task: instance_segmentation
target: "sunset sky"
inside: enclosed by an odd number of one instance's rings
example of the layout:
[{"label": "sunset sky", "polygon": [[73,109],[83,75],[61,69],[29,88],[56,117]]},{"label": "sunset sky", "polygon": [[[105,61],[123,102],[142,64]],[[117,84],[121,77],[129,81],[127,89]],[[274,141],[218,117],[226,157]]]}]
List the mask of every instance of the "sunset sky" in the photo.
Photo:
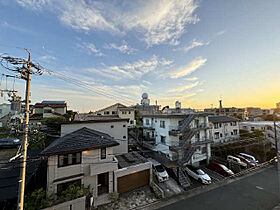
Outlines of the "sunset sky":
[{"label": "sunset sky", "polygon": [[[102,0],[71,0],[67,1],[43,0],[0,0],[0,53],[7,53],[12,56],[27,57],[24,47],[31,51],[34,62],[38,62],[45,68],[71,78],[61,80],[57,75],[32,76],[32,103],[48,100],[66,100],[70,108],[82,112],[93,110],[118,102],[128,105],[139,103],[143,92],[149,93],[152,103],[174,106],[176,100],[182,101],[182,107],[201,108],[217,107],[219,98],[223,100],[224,106],[246,107],[251,106],[267,108],[274,108],[276,102],[280,102],[280,0],[265,1],[261,0],[214,0],[210,1],[182,0]],[[23,81],[16,81],[15,87],[23,97],[24,85]],[[7,85],[11,89],[14,81],[8,80]],[[6,88],[6,81],[2,81],[1,88]],[[0,66],[1,73],[8,72]],[[1,102],[5,102],[7,98],[2,98]]]}]

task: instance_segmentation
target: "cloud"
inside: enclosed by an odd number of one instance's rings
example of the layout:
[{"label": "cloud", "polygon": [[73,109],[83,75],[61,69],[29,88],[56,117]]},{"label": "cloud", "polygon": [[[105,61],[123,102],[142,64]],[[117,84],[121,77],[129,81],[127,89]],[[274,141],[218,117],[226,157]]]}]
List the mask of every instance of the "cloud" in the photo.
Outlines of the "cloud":
[{"label": "cloud", "polygon": [[199,20],[194,13],[196,9],[199,5],[197,0],[168,0],[138,1],[123,0],[121,4],[116,1],[97,1],[75,0],[64,1],[48,0],[17,0],[18,4],[23,7],[39,11],[44,10],[42,9],[48,10],[56,14],[62,23],[74,29],[86,31],[97,30],[106,31],[123,35],[131,31],[135,32],[140,35],[139,37],[146,42],[148,46],[157,45],[163,43],[168,43],[172,45],[178,45],[180,36],[187,31],[187,25],[197,23]]},{"label": "cloud", "polygon": [[184,80],[189,81],[195,81],[199,79],[196,77],[190,77],[188,78],[184,78]]},{"label": "cloud", "polygon": [[44,55],[46,56],[41,56],[40,55],[39,60],[43,61],[47,63],[50,63],[56,60],[56,57],[49,55]]},{"label": "cloud", "polygon": [[137,50],[129,46],[125,40],[124,39],[121,45],[114,44],[116,43],[111,43],[107,45],[104,46],[105,49],[114,49],[119,51],[124,54],[130,54],[136,51]]},{"label": "cloud", "polygon": [[206,64],[207,59],[206,59],[199,57],[189,63],[188,65],[180,68],[172,72],[170,72],[170,77],[173,78],[180,78],[188,75],[192,73],[201,67]]},{"label": "cloud", "polygon": [[173,92],[178,93],[180,93],[195,87],[199,85],[199,84],[198,80],[197,82],[193,83],[183,86],[181,86],[177,88],[173,88],[168,90],[168,93],[175,93]]},{"label": "cloud", "polygon": [[155,71],[157,68],[171,65],[174,62],[163,58],[159,59],[157,56],[153,55],[151,59],[147,60],[139,60],[133,63],[127,63],[123,65],[120,65],[106,66],[103,68],[91,68],[87,69],[88,72],[92,72],[100,75],[104,77],[109,78],[114,80],[129,79],[141,78],[143,76],[142,75]]},{"label": "cloud", "polygon": [[98,56],[104,56],[104,55],[101,51],[97,49],[93,43],[85,42],[81,42],[83,43],[77,43],[76,46],[81,49],[85,50],[86,53],[91,54]]},{"label": "cloud", "polygon": [[183,51],[187,52],[194,48],[203,46],[211,44],[210,43],[210,41],[205,43],[201,41],[197,41],[196,39],[193,39],[188,46],[177,48],[172,51]]}]

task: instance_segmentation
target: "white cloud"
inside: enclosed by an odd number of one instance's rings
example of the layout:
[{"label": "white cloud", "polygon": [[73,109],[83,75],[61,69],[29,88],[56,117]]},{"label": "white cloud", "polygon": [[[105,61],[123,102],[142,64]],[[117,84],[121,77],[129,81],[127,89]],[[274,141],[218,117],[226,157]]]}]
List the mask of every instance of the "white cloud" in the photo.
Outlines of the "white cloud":
[{"label": "white cloud", "polygon": [[197,82],[193,83],[183,86],[181,86],[177,88],[173,88],[168,90],[168,93],[175,93],[173,92],[178,93],[180,93],[195,87],[199,85],[199,84],[198,80]]},{"label": "white cloud", "polygon": [[201,67],[206,63],[207,59],[206,59],[199,57],[189,63],[188,65],[180,68],[174,71],[170,72],[170,77],[173,78],[180,78],[188,75],[195,71]]},{"label": "white cloud", "polygon": [[188,78],[184,78],[184,80],[189,81],[195,81],[199,79],[196,77],[190,77]]},{"label": "white cloud", "polygon": [[104,46],[105,49],[114,49],[119,51],[124,54],[130,54],[136,51],[137,50],[129,46],[125,40],[124,39],[121,45],[114,44],[116,43],[111,43],[107,45]]},{"label": "white cloud", "polygon": [[133,63],[127,63],[123,65],[119,65],[109,66],[102,68],[96,69],[98,68],[92,68],[86,69],[90,72],[96,73],[104,77],[116,80],[127,79],[131,79],[140,78],[145,74],[155,71],[157,68],[166,66],[171,65],[173,61],[168,60],[164,59],[160,59],[156,56],[155,55],[149,60],[139,60]]},{"label": "white cloud", "polygon": [[81,42],[83,43],[77,43],[76,45],[77,47],[86,51],[86,53],[91,54],[93,54],[97,56],[104,56],[104,55],[101,51],[97,49],[93,43],[85,42]]},{"label": "white cloud", "polygon": [[36,10],[40,10],[45,9],[54,12],[62,23],[74,29],[83,30],[85,31],[96,30],[108,31],[114,33],[124,34],[130,31],[135,31],[143,36],[139,38],[146,42],[148,46],[156,45],[162,43],[168,43],[174,45],[179,45],[179,39],[183,33],[185,33],[189,24],[193,24],[199,21],[194,12],[198,6],[197,0],[171,0],[136,1],[124,0],[121,4],[114,1],[97,1],[75,0],[64,1],[48,0],[16,0],[20,5],[26,8],[30,8]]},{"label": "white cloud", "polygon": [[41,56],[40,55],[39,60],[43,61],[47,63],[50,63],[56,60],[56,57],[49,55],[44,55],[46,56]]},{"label": "white cloud", "polygon": [[188,46],[182,47],[175,49],[173,50],[176,51],[183,51],[187,52],[194,48],[203,46],[211,44],[209,43],[211,42],[207,42],[205,43],[201,41],[199,41],[195,39],[193,39]]}]

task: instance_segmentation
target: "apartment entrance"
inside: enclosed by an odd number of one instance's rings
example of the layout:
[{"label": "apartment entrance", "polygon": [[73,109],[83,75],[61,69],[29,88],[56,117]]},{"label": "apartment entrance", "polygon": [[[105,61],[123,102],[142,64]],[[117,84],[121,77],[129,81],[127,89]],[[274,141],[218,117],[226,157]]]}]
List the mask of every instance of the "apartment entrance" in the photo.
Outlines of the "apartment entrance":
[{"label": "apartment entrance", "polygon": [[98,174],[98,195],[101,195],[109,192],[109,172],[105,172],[107,173]]}]

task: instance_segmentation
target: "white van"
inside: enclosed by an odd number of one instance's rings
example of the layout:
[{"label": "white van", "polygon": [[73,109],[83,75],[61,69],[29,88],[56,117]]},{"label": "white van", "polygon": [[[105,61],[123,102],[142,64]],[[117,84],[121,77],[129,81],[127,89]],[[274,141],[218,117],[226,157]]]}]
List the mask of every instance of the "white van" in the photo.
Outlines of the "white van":
[{"label": "white van", "polygon": [[247,164],[246,163],[241,161],[239,158],[229,155],[227,157],[227,161],[233,163],[235,163],[245,168],[247,167]]},{"label": "white van", "polygon": [[154,172],[156,176],[158,181],[161,182],[163,182],[169,180],[169,176],[167,172],[161,164],[155,160],[151,158],[148,158],[147,160],[152,163],[152,167]]},{"label": "white van", "polygon": [[245,153],[239,153],[239,154],[250,161],[256,163],[257,165],[259,161],[253,156]]}]

